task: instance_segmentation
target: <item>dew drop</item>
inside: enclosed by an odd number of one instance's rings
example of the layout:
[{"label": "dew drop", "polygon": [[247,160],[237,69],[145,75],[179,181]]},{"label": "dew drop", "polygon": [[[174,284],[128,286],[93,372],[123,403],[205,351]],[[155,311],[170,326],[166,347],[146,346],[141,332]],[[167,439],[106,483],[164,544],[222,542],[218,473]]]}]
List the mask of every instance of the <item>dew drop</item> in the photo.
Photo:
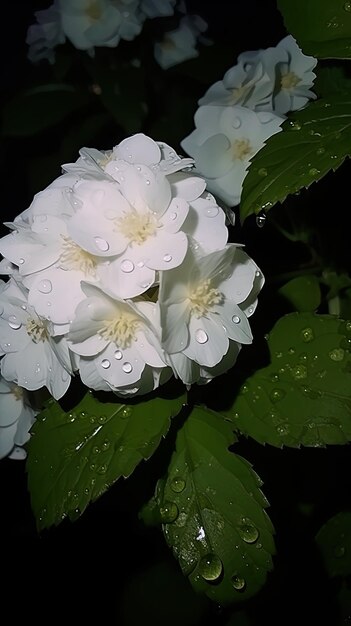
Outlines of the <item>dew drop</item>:
[{"label": "dew drop", "polygon": [[132,408],[129,406],[125,406],[120,413],[120,418],[125,419],[131,416],[132,414]]},{"label": "dew drop", "polygon": [[294,379],[296,380],[303,379],[307,377],[307,368],[305,365],[301,364],[294,366],[293,369],[292,368],[291,373]]},{"label": "dew drop", "polygon": [[185,488],[186,484],[185,480],[179,477],[175,477],[171,482],[171,488],[174,492],[179,493],[181,493]]},{"label": "dew drop", "polygon": [[42,293],[47,294],[51,292],[52,290],[52,284],[50,280],[43,280],[39,282],[38,286],[38,290]]},{"label": "dew drop", "polygon": [[19,263],[20,265],[24,264],[25,260],[22,258],[19,259]]},{"label": "dew drop", "polygon": [[320,170],[316,168],[311,168],[309,171],[309,173],[311,176],[315,176],[319,174],[320,174]]},{"label": "dew drop", "polygon": [[210,553],[201,558],[198,569],[200,574],[202,578],[208,581],[212,581],[217,580],[220,576],[223,570],[223,566],[222,562],[218,556],[214,553]]},{"label": "dew drop", "polygon": [[103,464],[96,469],[98,470],[96,470],[98,474],[102,475],[106,473],[107,471],[107,465],[105,464]]},{"label": "dew drop", "polygon": [[195,333],[195,337],[197,342],[200,344],[205,344],[208,340],[208,336],[206,332],[202,329],[197,329]]},{"label": "dew drop", "polygon": [[106,439],[102,444],[102,449],[103,451],[107,451],[110,447],[110,441]]},{"label": "dew drop", "polygon": [[239,574],[234,574],[231,579],[232,584],[235,590],[240,591],[244,590],[246,583],[245,579],[238,575]]},{"label": "dew drop", "polygon": [[8,323],[11,329],[16,330],[20,329],[22,324],[21,323],[14,314],[9,317]]},{"label": "dew drop", "polygon": [[323,147],[319,147],[316,152],[319,155],[321,155],[325,153],[325,148]]},{"label": "dew drop", "polygon": [[266,177],[268,174],[268,172],[266,168],[260,168],[258,171],[258,175],[262,177]]},{"label": "dew drop", "polygon": [[206,209],[205,213],[207,217],[212,218],[216,217],[219,213],[219,208],[216,206],[211,206]]},{"label": "dew drop", "polygon": [[147,179],[145,182],[146,182],[146,185],[150,185],[150,180]]},{"label": "dew drop", "polygon": [[247,543],[253,543],[258,540],[259,535],[259,531],[254,525],[249,518],[242,518],[241,522],[237,527],[238,535]]},{"label": "dew drop", "polygon": [[299,122],[295,120],[290,122],[290,127],[291,125],[292,130],[296,130],[297,131],[301,130],[301,126],[300,122]]},{"label": "dew drop", "polygon": [[127,362],[125,362],[122,366],[123,371],[126,373],[131,373],[133,369],[131,363]]},{"label": "dew drop", "polygon": [[103,359],[101,362],[101,364],[102,368],[107,369],[111,366],[111,364],[109,360],[107,359]]},{"label": "dew drop", "polygon": [[120,360],[122,359],[123,355],[123,354],[120,350],[116,350],[114,354],[115,359]]},{"label": "dew drop", "polygon": [[236,324],[240,323],[240,317],[236,315],[235,314],[232,318],[232,321]]},{"label": "dew drop", "polygon": [[170,219],[173,221],[177,218],[177,214],[176,212],[172,212],[170,215]]},{"label": "dew drop", "polygon": [[256,217],[256,225],[260,228],[261,228],[265,225],[267,216],[266,215],[264,211],[262,211],[258,213]]},{"label": "dew drop", "polygon": [[239,117],[234,117],[232,121],[232,124],[233,128],[237,129],[241,127],[241,121]]},{"label": "dew drop", "polygon": [[168,263],[169,262],[172,260],[172,256],[169,254],[165,254],[163,258],[164,261]]},{"label": "dew drop", "polygon": [[270,395],[270,398],[272,402],[277,402],[283,399],[285,395],[285,391],[281,389],[276,388],[275,390],[274,388]]},{"label": "dew drop", "polygon": [[310,328],[306,328],[301,331],[302,340],[306,343],[307,343],[311,342],[314,338],[314,334],[312,329]]},{"label": "dew drop", "polygon": [[169,501],[165,501],[161,507],[160,508],[160,513],[161,519],[163,523],[170,523],[174,522],[177,518],[179,514],[178,506],[173,502]]},{"label": "dew drop", "polygon": [[126,273],[129,273],[133,271],[135,267],[133,262],[131,260],[125,259],[127,260],[122,261],[121,266],[121,270]]},{"label": "dew drop", "polygon": [[145,264],[144,263],[143,261],[139,261],[137,264],[137,265],[139,268],[143,268]]},{"label": "dew drop", "polygon": [[289,434],[290,430],[289,425],[287,424],[279,424],[276,428],[277,433],[281,436],[285,436]]},{"label": "dew drop", "polygon": [[343,348],[335,348],[329,352],[329,356],[331,360],[336,361],[342,361],[344,358],[345,352]]},{"label": "dew drop", "polygon": [[95,237],[94,240],[97,248],[102,251],[105,252],[109,250],[109,243],[104,239],[99,237]]},{"label": "dew drop", "polygon": [[347,12],[351,12],[351,3],[350,1],[346,1],[343,6],[344,10]]}]

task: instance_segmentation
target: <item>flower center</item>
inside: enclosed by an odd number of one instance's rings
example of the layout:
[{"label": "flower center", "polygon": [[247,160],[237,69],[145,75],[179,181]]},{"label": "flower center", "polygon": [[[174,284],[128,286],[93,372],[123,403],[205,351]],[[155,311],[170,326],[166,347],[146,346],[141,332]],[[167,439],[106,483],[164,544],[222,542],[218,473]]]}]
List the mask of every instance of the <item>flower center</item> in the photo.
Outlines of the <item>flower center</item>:
[{"label": "flower center", "polygon": [[102,15],[102,11],[99,0],[93,0],[91,1],[90,1],[85,9],[85,13],[91,20],[96,21],[100,19]]},{"label": "flower center", "polygon": [[293,72],[289,72],[287,73],[281,77],[281,85],[282,89],[285,89],[290,90],[296,87],[299,82],[301,82],[301,79]]},{"label": "flower center", "polygon": [[24,395],[24,389],[17,385],[14,385],[11,390],[11,394],[15,397],[16,400],[22,400]]},{"label": "flower center", "polygon": [[164,36],[164,37],[161,44],[162,49],[166,51],[172,51],[176,49],[176,45],[175,43],[170,37]]},{"label": "flower center", "polygon": [[247,85],[241,85],[241,86],[231,89],[230,102],[231,104],[235,104],[241,100],[245,95],[248,90],[249,86]]},{"label": "flower center", "polygon": [[242,139],[237,139],[232,142],[232,153],[234,158],[243,161],[253,154],[253,149],[247,137]]},{"label": "flower center", "polygon": [[97,263],[97,258],[79,246],[68,237],[62,235],[63,242],[62,247],[62,251],[60,257],[60,264],[62,269],[67,270],[79,270],[88,275],[95,275],[95,271]]},{"label": "flower center", "polygon": [[26,331],[27,333],[34,343],[38,343],[46,340],[48,336],[46,327],[41,320],[32,318],[28,318],[26,325]]},{"label": "flower center", "polygon": [[204,316],[213,305],[222,303],[225,295],[217,289],[212,287],[210,279],[207,279],[202,282],[194,289],[189,293],[188,297],[190,301],[190,311],[198,318]]},{"label": "flower center", "polygon": [[125,236],[129,240],[131,244],[134,243],[140,245],[146,241],[150,237],[155,235],[157,228],[157,221],[153,215],[150,212],[141,214],[134,211],[114,220],[119,232]]},{"label": "flower center", "polygon": [[132,314],[127,312],[123,312],[116,318],[112,320],[106,320],[103,328],[98,331],[98,334],[107,341],[116,343],[120,348],[124,349],[130,346],[132,341],[134,338],[139,325],[139,320]]}]

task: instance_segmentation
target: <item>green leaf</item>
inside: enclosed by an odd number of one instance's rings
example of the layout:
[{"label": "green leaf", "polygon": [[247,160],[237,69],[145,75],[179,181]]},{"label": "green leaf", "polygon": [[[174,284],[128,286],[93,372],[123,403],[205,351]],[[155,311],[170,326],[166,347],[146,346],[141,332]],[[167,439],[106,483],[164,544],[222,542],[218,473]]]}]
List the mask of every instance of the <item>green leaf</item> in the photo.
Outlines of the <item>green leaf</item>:
[{"label": "green leaf", "polygon": [[85,106],[90,102],[90,97],[87,93],[81,92],[70,85],[60,84],[47,84],[27,90],[19,94],[4,105],[2,115],[2,131],[4,135],[11,136],[32,136],[47,129],[48,128],[54,126],[66,118],[72,113]]},{"label": "green leaf", "polygon": [[318,64],[316,72],[316,79],[314,83],[313,90],[317,95],[319,97],[324,97],[328,98],[332,94],[342,94],[348,97],[351,91],[351,83],[350,68],[349,64],[345,64],[344,62],[338,62],[338,65],[330,66],[328,61],[325,66],[320,63]]},{"label": "green leaf", "polygon": [[275,446],[288,446],[297,447],[301,445],[318,447],[327,444],[343,444],[351,440],[351,322],[345,322],[333,316],[308,313],[292,313],[280,319],[269,335],[268,342],[272,364],[255,372],[244,384],[230,409],[225,414],[230,417],[238,430],[262,443],[268,443]]},{"label": "green leaf", "polygon": [[117,71],[113,71],[100,67],[97,76],[97,82],[101,89],[100,99],[105,108],[109,111],[116,123],[120,126],[128,133],[136,133],[140,130],[147,111],[144,75],[140,69],[128,65],[127,67],[119,67]]},{"label": "green leaf", "polygon": [[185,400],[183,395],[169,400],[156,398],[131,404],[105,403],[99,402],[91,393],[87,393],[77,406],[66,414],[57,402],[51,399],[39,416],[32,430],[33,435],[28,444],[29,451],[27,464],[29,488],[33,508],[39,530],[58,523],[67,515],[73,520],[82,513],[90,502],[95,500],[103,493],[120,477],[128,477],[142,459],[149,459],[169,429],[170,417],[179,412]]},{"label": "green leaf", "polygon": [[326,570],[330,577],[339,576],[347,576],[351,574],[351,512],[340,512],[325,523],[316,535],[316,542],[321,552]]},{"label": "green leaf", "polygon": [[350,154],[351,138],[351,104],[348,98],[335,95],[326,100],[322,99],[309,104],[306,108],[293,114],[293,118],[284,122],[283,131],[269,138],[266,144],[253,158],[244,182],[240,208],[240,214],[242,221],[250,215],[261,210],[267,211],[278,202],[283,202],[288,195],[294,193],[320,179],[331,170],[336,170]]},{"label": "green leaf", "polygon": [[155,499],[158,504],[165,536],[184,573],[189,579],[195,591],[203,593],[222,605],[240,601],[255,594],[265,582],[267,573],[272,567],[271,555],[274,551],[273,530],[272,525],[264,509],[268,504],[259,488],[262,483],[247,461],[227,449],[236,440],[230,423],[218,414],[201,407],[195,407],[177,435],[176,448],[171,460],[166,480],[158,483]]},{"label": "green leaf", "polygon": [[293,34],[306,54],[311,54],[319,58],[351,58],[351,4],[350,0],[306,0],[277,0],[278,9],[282,12],[286,29]]},{"label": "green leaf", "polygon": [[315,311],[321,303],[321,293],[319,283],[319,281],[315,275],[305,275],[305,276],[297,277],[291,280],[279,289],[279,293],[288,300],[295,310],[303,312],[304,311]]}]

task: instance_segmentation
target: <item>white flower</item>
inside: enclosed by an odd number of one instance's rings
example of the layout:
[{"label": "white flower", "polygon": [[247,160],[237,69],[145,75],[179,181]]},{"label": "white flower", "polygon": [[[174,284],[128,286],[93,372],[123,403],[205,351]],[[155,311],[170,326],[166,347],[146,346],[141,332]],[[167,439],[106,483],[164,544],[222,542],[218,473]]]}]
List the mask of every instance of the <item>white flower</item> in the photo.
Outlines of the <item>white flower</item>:
[{"label": "white flower", "polygon": [[72,367],[68,347],[64,337],[52,337],[50,333],[50,325],[40,318],[34,309],[28,303],[25,290],[11,279],[4,287],[0,296],[0,351],[3,356],[1,362],[1,374],[7,381],[11,381],[28,390],[36,390],[45,386],[56,399],[60,398],[68,390],[72,371]]},{"label": "white flower", "polygon": [[199,108],[194,117],[196,128],[189,136],[182,140],[181,145],[184,150],[194,158],[197,172],[205,178],[207,183],[207,188],[230,206],[237,205],[240,201],[242,186],[251,159],[263,146],[265,141],[272,135],[280,131],[283,118],[268,112],[260,112],[256,113],[244,107],[207,105]]},{"label": "white flower", "polygon": [[26,453],[22,446],[29,440],[29,431],[35,420],[36,413],[30,405],[25,390],[13,383],[7,381],[0,377],[0,459],[8,456],[14,459],[25,459]]},{"label": "white flower", "polygon": [[208,89],[203,97],[197,102],[200,106],[209,104],[229,106],[232,105],[240,105],[255,110],[268,110],[272,109],[272,99],[275,82],[274,77],[275,66],[268,67],[264,66],[262,62],[258,61],[252,64],[241,62],[230,68],[225,74],[222,80],[215,83]]},{"label": "white flower", "polygon": [[26,42],[29,47],[28,57],[31,62],[36,62],[46,58],[52,63],[54,62],[54,47],[65,42],[65,35],[62,28],[60,17],[58,2],[56,0],[48,9],[35,12],[35,17],[38,23],[30,26],[27,33]]},{"label": "white flower", "polygon": [[165,34],[162,41],[155,44],[154,49],[155,58],[158,63],[163,69],[167,69],[184,61],[197,57],[199,53],[196,47],[199,35],[207,29],[207,24],[203,19],[196,15],[192,16],[186,16],[181,19],[178,28]]},{"label": "white flower", "polygon": [[145,393],[157,387],[160,377],[161,371],[166,365],[157,334],[161,331],[158,327],[156,305],[150,302],[135,302],[119,300],[93,285],[83,284],[87,298],[78,305],[69,335],[71,350],[80,355],[79,368],[81,379],[88,387],[99,390],[112,390],[119,394]]},{"label": "white flower", "polygon": [[[195,364],[207,371],[211,378],[211,369],[220,364],[229,349],[231,340],[237,344],[251,343],[252,336],[247,317],[253,313],[256,305],[258,293],[263,283],[262,274],[253,261],[239,248],[230,243],[223,249],[199,258],[189,253],[182,266],[162,275],[159,298],[160,315],[162,331],[162,344],[165,350],[170,356],[170,362],[177,375],[189,385],[198,377],[207,378]],[[239,348],[234,348],[233,354],[237,355]],[[231,358],[226,366],[230,367]]]},{"label": "white flower", "polygon": [[278,52],[283,51],[287,53],[287,60],[279,63],[277,67],[277,84],[274,99],[274,110],[279,113],[283,114],[289,111],[299,110],[305,106],[310,99],[315,99],[316,95],[310,90],[314,83],[316,76],[313,71],[317,63],[317,59],[311,56],[305,55],[299,47],[293,37],[289,35],[280,42],[277,47]]}]

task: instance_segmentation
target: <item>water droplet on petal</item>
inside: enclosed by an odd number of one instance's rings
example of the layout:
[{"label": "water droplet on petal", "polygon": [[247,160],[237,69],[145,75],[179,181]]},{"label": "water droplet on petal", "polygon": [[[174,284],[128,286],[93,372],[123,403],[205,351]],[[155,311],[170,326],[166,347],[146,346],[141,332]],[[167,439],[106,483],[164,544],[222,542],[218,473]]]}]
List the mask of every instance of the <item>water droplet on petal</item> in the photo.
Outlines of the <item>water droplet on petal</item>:
[{"label": "water droplet on petal", "polygon": [[314,338],[314,334],[312,329],[310,328],[306,328],[301,331],[301,335],[304,342],[307,343],[311,342]]},{"label": "water droplet on petal", "polygon": [[238,533],[243,540],[247,543],[254,543],[258,539],[259,535],[259,531],[249,518],[243,518],[237,528]]},{"label": "water droplet on petal", "polygon": [[133,369],[131,363],[127,362],[125,362],[122,367],[123,371],[126,373],[131,373]]},{"label": "water droplet on petal", "polygon": [[256,217],[256,225],[260,228],[261,228],[265,225],[267,216],[266,216],[265,212],[261,211]]},{"label": "water droplet on petal", "polygon": [[219,213],[219,208],[216,206],[210,206],[212,207],[208,207],[205,212],[206,216],[210,218],[216,217]]},{"label": "water droplet on petal", "polygon": [[110,361],[108,359],[104,359],[101,361],[101,365],[104,369],[108,369],[111,365]]},{"label": "water droplet on petal", "polygon": [[222,562],[216,554],[210,553],[201,558],[199,565],[199,572],[202,577],[203,578],[208,581],[212,581],[217,580],[220,576],[223,570],[223,566]]},{"label": "water droplet on petal", "polygon": [[137,264],[138,267],[141,268],[145,266],[143,265],[145,265],[143,261],[139,261]]},{"label": "water droplet on petal", "polygon": [[241,121],[239,117],[234,117],[232,121],[232,126],[236,129],[240,128],[241,126]]},{"label": "water droplet on petal", "polygon": [[160,508],[160,513],[161,519],[163,523],[170,523],[174,522],[177,518],[179,514],[178,506],[173,502],[169,501],[165,501],[161,507]]},{"label": "water droplet on petal", "polygon": [[207,342],[208,340],[208,336],[206,332],[202,329],[197,329],[195,333],[195,336],[196,340],[199,344],[203,344]]},{"label": "water droplet on petal", "polygon": [[236,324],[240,323],[240,317],[236,315],[235,314],[232,318],[232,321]]},{"label": "water droplet on petal", "polygon": [[52,284],[50,280],[43,280],[39,282],[38,286],[38,290],[42,293],[47,294],[51,292],[52,290]]},{"label": "water droplet on petal", "polygon": [[163,258],[164,261],[166,262],[170,262],[172,260],[172,256],[169,254],[165,254]]},{"label": "water droplet on petal", "polygon": [[171,482],[171,488],[174,492],[179,493],[180,493],[185,489],[186,483],[183,479],[179,477],[175,477]]},{"label": "water droplet on petal", "polygon": [[8,323],[11,329],[16,330],[20,329],[22,324],[21,323],[14,314],[9,317]]},{"label": "water droplet on petal", "polygon": [[19,264],[21,264],[21,265],[26,261],[22,258],[19,259]]},{"label": "water droplet on petal", "polygon": [[170,219],[173,221],[177,218],[177,214],[176,212],[172,212],[170,215]]},{"label": "water droplet on petal", "polygon": [[246,583],[245,579],[238,575],[239,574],[234,574],[231,579],[232,584],[235,590],[240,591],[244,590]]},{"label": "water droplet on petal", "polygon": [[94,240],[97,248],[102,251],[105,252],[109,250],[109,243],[104,239],[99,237],[95,237]]},{"label": "water droplet on petal", "polygon": [[123,354],[120,350],[116,350],[114,354],[115,359],[120,360],[122,359],[123,355]]},{"label": "water droplet on petal", "polygon": [[122,261],[121,266],[121,270],[126,273],[129,273],[133,271],[135,267],[133,262],[130,260],[126,259]]}]

